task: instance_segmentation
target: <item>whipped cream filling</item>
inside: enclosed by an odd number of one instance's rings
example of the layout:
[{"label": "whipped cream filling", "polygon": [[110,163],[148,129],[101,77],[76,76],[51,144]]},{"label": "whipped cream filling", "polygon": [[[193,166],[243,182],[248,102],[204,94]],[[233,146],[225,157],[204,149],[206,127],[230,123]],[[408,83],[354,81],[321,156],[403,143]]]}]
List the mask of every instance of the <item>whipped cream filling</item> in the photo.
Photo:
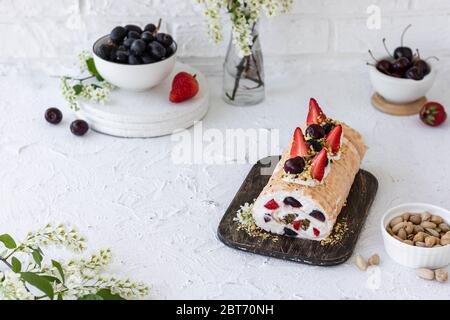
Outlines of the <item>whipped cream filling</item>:
[{"label": "whipped cream filling", "polygon": [[[332,230],[333,226],[333,222],[329,220],[327,215],[322,208],[315,203],[310,197],[304,196],[301,191],[292,193],[281,191],[275,193],[267,194],[257,199],[253,207],[252,214],[257,225],[262,229],[269,232],[281,235],[287,235],[293,237],[314,240],[321,240],[326,238]],[[290,205],[286,205],[283,200],[287,197],[292,197],[301,203],[302,207],[295,208]],[[274,199],[279,206],[279,208],[272,210],[266,208],[265,204]],[[319,211],[324,215],[325,219],[323,222],[310,215],[315,210]],[[298,231],[294,226],[296,221],[301,221]]]}]

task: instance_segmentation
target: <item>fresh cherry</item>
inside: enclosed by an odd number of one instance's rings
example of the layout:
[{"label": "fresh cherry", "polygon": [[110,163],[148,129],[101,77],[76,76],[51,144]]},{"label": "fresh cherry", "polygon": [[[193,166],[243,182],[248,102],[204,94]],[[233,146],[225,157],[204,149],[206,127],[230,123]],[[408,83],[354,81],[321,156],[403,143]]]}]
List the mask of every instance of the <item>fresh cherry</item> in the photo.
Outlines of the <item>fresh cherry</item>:
[{"label": "fresh cherry", "polygon": [[73,134],[77,136],[82,136],[86,134],[89,129],[89,126],[87,122],[83,120],[76,120],[71,124],[70,129]]},{"label": "fresh cherry", "polygon": [[55,125],[60,123],[61,122],[63,118],[63,114],[62,113],[59,109],[55,108],[48,108],[45,113],[45,117],[46,121],[50,123]]},{"label": "fresh cherry", "polygon": [[323,127],[317,124],[311,124],[306,130],[306,135],[312,138],[313,139],[320,139],[324,137],[325,137],[325,131]]},{"label": "fresh cherry", "polygon": [[317,140],[311,139],[307,141],[308,145],[316,152],[320,152],[323,148],[322,144]]},{"label": "fresh cherry", "polygon": [[290,237],[294,237],[298,236],[297,232],[294,231],[290,229],[285,227],[284,229],[284,233],[285,235]]},{"label": "fresh cherry", "polygon": [[424,74],[423,71],[416,66],[413,66],[406,71],[405,76],[408,79],[416,80],[418,81],[423,79],[424,78]]},{"label": "fresh cherry", "polygon": [[301,157],[296,157],[286,161],[284,167],[285,172],[292,174],[299,174],[304,171],[305,166],[305,162],[303,158]]},{"label": "fresh cherry", "polygon": [[395,49],[394,53],[394,57],[395,59],[404,58],[408,59],[411,62],[413,59],[413,52],[410,47],[406,47],[402,44],[404,44],[404,37],[406,33],[412,25],[410,23],[404,30],[401,37],[401,46]]},{"label": "fresh cherry", "polygon": [[397,73],[404,74],[404,73],[411,65],[411,64],[410,60],[404,57],[401,57],[393,62],[392,66],[393,74],[394,72]]},{"label": "fresh cherry", "polygon": [[325,131],[325,134],[328,135],[332,130],[335,126],[333,123],[326,123],[323,127]]},{"label": "fresh cherry", "polygon": [[385,74],[390,74],[392,70],[392,63],[389,61],[385,59],[382,59],[384,60],[380,60],[376,65],[376,68],[381,72]]}]

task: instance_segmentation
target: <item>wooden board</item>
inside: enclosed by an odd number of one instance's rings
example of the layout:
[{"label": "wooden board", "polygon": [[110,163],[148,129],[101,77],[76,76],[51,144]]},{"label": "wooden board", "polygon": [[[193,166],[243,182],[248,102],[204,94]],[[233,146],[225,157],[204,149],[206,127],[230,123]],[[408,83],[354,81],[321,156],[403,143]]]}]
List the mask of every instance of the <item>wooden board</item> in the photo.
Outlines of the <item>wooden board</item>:
[{"label": "wooden board", "polygon": [[423,106],[427,103],[427,98],[423,97],[416,101],[406,104],[395,104],[390,102],[385,99],[380,95],[378,93],[374,93],[371,99],[372,105],[377,109],[385,113],[398,116],[406,116],[411,115],[418,114]]},{"label": "wooden board", "polygon": [[[331,266],[343,263],[351,256],[376,194],[378,187],[378,181],[372,174],[364,170],[360,170],[356,177],[345,206],[338,218],[337,223],[348,227],[341,240],[331,244],[324,244],[318,241],[278,236],[278,241],[249,236],[246,231],[237,229],[239,223],[234,220],[236,213],[245,202],[252,203],[256,199],[269,180],[270,175],[261,175],[261,168],[267,167],[269,162],[267,158],[261,160],[252,168],[226,212],[218,228],[218,236],[221,241],[228,246],[237,249],[266,256],[302,263],[321,266]],[[274,160],[280,159],[279,155]]]}]

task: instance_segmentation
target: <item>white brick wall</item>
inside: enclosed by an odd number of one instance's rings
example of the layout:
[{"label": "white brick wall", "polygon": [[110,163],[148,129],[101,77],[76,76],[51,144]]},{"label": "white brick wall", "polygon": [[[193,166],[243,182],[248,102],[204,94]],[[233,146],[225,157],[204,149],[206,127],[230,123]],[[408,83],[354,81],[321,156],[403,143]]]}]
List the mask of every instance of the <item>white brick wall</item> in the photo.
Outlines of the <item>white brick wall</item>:
[{"label": "white brick wall", "polygon": [[[206,36],[206,27],[200,6],[193,0],[0,0],[0,73],[25,72],[38,69],[51,73],[58,73],[73,65],[75,54],[84,48],[90,48],[95,38],[107,33],[115,24],[136,23],[143,25],[162,17],[166,23],[165,27],[171,32],[180,44],[180,57],[201,65],[214,66],[213,70],[220,70],[220,62],[226,49],[227,41],[220,45],[213,45]],[[407,37],[408,45],[421,48],[423,55],[437,55],[443,58],[450,55],[450,0],[294,0],[295,6],[292,13],[269,20],[264,18],[262,25],[262,37],[265,56],[270,61],[280,61],[280,58],[320,65],[324,61],[365,59],[368,47],[382,54],[381,38],[387,37],[389,46],[393,49],[398,45],[401,31],[409,22],[414,25]],[[374,4],[381,8],[382,21],[381,30],[370,30],[366,27],[367,7]]]}]

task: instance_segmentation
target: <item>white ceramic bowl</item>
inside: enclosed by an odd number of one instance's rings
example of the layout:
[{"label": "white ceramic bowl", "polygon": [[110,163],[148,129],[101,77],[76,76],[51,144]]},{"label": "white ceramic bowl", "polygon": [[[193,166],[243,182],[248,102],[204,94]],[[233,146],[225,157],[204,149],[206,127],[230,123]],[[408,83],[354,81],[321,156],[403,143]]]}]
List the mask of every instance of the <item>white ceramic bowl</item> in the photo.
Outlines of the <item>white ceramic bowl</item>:
[{"label": "white ceramic bowl", "polygon": [[122,64],[108,61],[101,58],[96,54],[97,49],[100,45],[109,42],[109,36],[104,36],[95,42],[93,49],[93,55],[95,64],[98,71],[105,80],[120,88],[133,91],[144,91],[156,86],[165,80],[171,73],[175,65],[176,60],[177,46],[174,41],[174,52],[172,56],[162,61],[150,64],[132,65]]},{"label": "white ceramic bowl", "polygon": [[442,217],[446,223],[450,223],[450,212],[442,208],[433,205],[422,203],[406,203],[393,208],[387,211],[383,217],[381,222],[381,226],[385,250],[392,259],[401,265],[412,268],[421,268],[421,267],[434,269],[444,267],[450,264],[450,245],[434,248],[426,248],[407,245],[391,236],[386,230],[387,226],[392,219],[406,212],[421,213],[426,211]]},{"label": "white ceramic bowl", "polygon": [[409,79],[397,78],[386,75],[379,71],[373,66],[369,67],[370,80],[375,91],[388,101],[397,104],[410,103],[415,101],[426,95],[433,85],[436,75],[436,68],[429,63],[431,70],[429,74],[424,77],[424,79],[418,81]]}]

